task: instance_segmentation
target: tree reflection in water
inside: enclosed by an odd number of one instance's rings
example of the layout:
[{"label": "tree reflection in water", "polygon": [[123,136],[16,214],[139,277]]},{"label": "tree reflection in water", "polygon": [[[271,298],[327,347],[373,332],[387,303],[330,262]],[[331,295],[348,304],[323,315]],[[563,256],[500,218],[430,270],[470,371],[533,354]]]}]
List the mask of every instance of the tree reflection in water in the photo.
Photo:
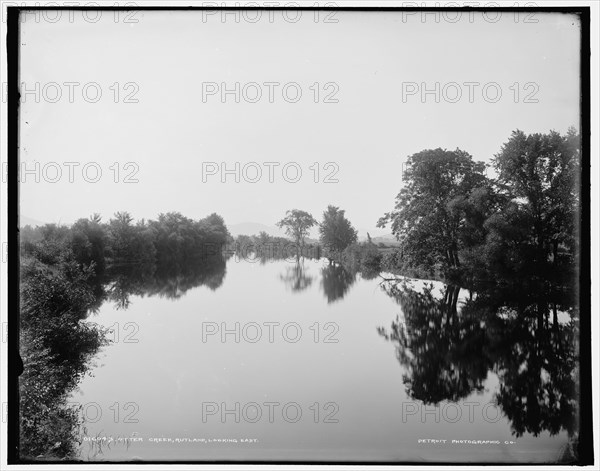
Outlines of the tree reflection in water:
[{"label": "tree reflection in water", "polygon": [[[321,268],[321,287],[327,300],[328,304],[342,299],[347,293],[356,280],[356,272],[345,268],[341,265],[337,264],[330,264]],[[292,292],[300,292],[311,286],[314,280],[313,276],[309,275],[308,269],[304,264],[305,257],[297,257],[293,266],[287,266],[284,271],[280,276],[280,278]]]},{"label": "tree reflection in water", "polygon": [[[577,429],[578,405],[578,311],[573,306],[572,293],[568,290],[554,288],[546,284],[536,289],[530,286],[518,289],[513,286],[494,290],[485,290],[459,304],[460,287],[445,285],[443,299],[434,297],[432,284],[419,292],[403,282],[382,284],[384,291],[398,302],[404,315],[404,321],[397,317],[389,329],[378,328],[379,334],[395,345],[397,359],[405,370],[403,379],[410,397],[428,404],[436,404],[442,401],[458,401],[482,389],[489,371],[495,373],[501,382],[494,399],[510,422],[513,434],[518,437],[526,433],[536,436],[545,431],[554,435],[565,429],[571,439]],[[560,322],[559,313],[568,318]]]},{"label": "tree reflection in water", "polygon": [[27,259],[22,265],[22,271],[26,276],[21,292],[21,339],[23,347],[21,351],[25,364],[25,370],[19,379],[20,401],[20,457],[30,459],[57,459],[74,458],[86,432],[81,406],[70,403],[70,396],[83,376],[89,373],[96,355],[101,347],[109,344],[108,329],[90,322],[79,322],[98,310],[105,301],[115,302],[117,309],[128,309],[131,296],[157,296],[176,299],[184,295],[189,289],[204,285],[215,291],[222,284],[225,276],[225,260],[219,255],[194,260],[187,264],[169,265],[134,265],[108,268],[101,278],[90,270],[82,270],[76,263],[65,260],[50,268],[34,259]]},{"label": "tree reflection in water", "polygon": [[308,270],[304,264],[304,257],[297,257],[293,266],[286,266],[284,273],[280,275],[280,278],[292,292],[301,292],[308,288],[312,283],[314,278],[308,274]]},{"label": "tree reflection in water", "polygon": [[405,316],[405,324],[398,318],[392,324],[389,333],[381,328],[380,333],[396,344],[396,354],[398,359],[406,369],[403,379],[409,395],[428,404],[434,404],[444,400],[456,401],[466,397],[474,391],[481,391],[491,365],[484,355],[480,354],[485,342],[485,328],[477,317],[458,311],[457,304],[460,288],[447,285],[443,299],[436,299],[433,295],[433,286],[427,286],[422,294],[404,285],[384,285],[385,292],[397,300]]},{"label": "tree reflection in water", "polygon": [[338,264],[330,264],[321,268],[321,273],[322,277],[321,282],[321,286],[328,303],[332,303],[342,299],[347,293],[356,280],[356,273],[349,270]]},{"label": "tree reflection in water", "polygon": [[108,300],[114,303],[117,309],[128,309],[130,302],[130,296],[156,296],[169,299],[178,299],[185,295],[188,290],[201,286],[205,286],[212,290],[218,289],[223,283],[226,273],[226,260],[220,255],[203,258],[187,264],[178,264],[174,265],[160,264],[120,266],[109,269],[101,282],[102,290],[102,295],[98,297],[97,308],[104,302]]}]

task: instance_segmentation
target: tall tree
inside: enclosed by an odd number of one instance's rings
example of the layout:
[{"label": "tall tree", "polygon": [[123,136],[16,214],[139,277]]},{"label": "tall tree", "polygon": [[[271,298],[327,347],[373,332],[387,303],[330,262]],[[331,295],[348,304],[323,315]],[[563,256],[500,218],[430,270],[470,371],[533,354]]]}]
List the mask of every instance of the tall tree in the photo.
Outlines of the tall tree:
[{"label": "tall tree", "polygon": [[131,251],[130,249],[133,242],[135,229],[133,223],[133,217],[127,212],[116,212],[113,219],[109,220],[109,234],[110,244],[112,251],[112,256],[114,260],[129,260]]},{"label": "tall tree", "polygon": [[394,210],[384,215],[378,222],[378,227],[384,227],[390,222],[393,234],[402,242],[401,250],[405,264],[412,266],[426,266],[430,268],[440,263],[445,267],[460,267],[459,252],[461,245],[460,236],[465,220],[462,212],[453,210],[458,197],[468,197],[475,189],[488,185],[484,172],[485,164],[474,161],[468,153],[461,150],[449,151],[439,148],[434,150],[425,150],[408,157],[407,164],[407,182],[398,195]]},{"label": "tall tree", "polygon": [[320,240],[321,244],[325,246],[326,250],[331,253],[339,255],[342,251],[357,240],[357,232],[349,221],[345,216],[345,211],[329,204],[327,209],[323,214],[323,219],[319,226]]},{"label": "tall tree", "polygon": [[105,267],[105,252],[108,240],[106,229],[101,222],[101,216],[95,212],[89,219],[81,218],[75,222],[71,228],[71,244],[74,255],[78,262],[88,265],[94,261],[97,272],[101,272]]},{"label": "tall tree", "polygon": [[575,244],[578,227],[577,218],[579,211],[579,195],[577,186],[580,174],[580,135],[571,127],[565,137],[554,131],[547,134],[538,133],[527,135],[519,130],[515,130],[494,159],[494,164],[498,174],[498,182],[502,184],[509,199],[516,203],[530,222],[530,242],[537,250],[537,260],[545,261],[549,252],[552,252],[556,261],[559,244],[563,244],[572,251],[576,248]]},{"label": "tall tree", "polygon": [[305,239],[308,235],[310,230],[317,222],[310,213],[298,209],[294,209],[286,212],[286,216],[276,224],[279,228],[283,228],[288,235],[295,241],[297,250],[305,246]]}]

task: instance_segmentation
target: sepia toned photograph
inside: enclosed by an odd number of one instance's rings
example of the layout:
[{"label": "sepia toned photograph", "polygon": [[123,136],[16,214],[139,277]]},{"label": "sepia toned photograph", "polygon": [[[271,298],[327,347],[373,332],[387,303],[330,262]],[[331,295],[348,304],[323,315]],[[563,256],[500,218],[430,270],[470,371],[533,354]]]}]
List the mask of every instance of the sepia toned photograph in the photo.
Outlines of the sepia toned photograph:
[{"label": "sepia toned photograph", "polygon": [[590,226],[590,6],[502,4],[497,8],[404,5],[340,6],[328,3],[231,6],[105,3],[85,7],[66,4],[3,7],[7,64],[2,93],[6,112],[7,159],[2,162],[7,279],[2,336],[8,360],[2,413],[8,465],[64,464],[66,469],[98,465],[264,464],[335,465],[593,465],[592,348]]}]

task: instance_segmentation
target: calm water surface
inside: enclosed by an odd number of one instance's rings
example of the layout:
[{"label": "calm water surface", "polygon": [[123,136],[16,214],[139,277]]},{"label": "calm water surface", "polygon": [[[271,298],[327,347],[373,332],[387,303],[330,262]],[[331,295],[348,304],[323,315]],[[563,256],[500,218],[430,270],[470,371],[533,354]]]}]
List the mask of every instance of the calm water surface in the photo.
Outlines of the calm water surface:
[{"label": "calm water surface", "polygon": [[[470,363],[464,370],[441,369],[450,392],[440,389],[440,377],[430,378],[414,354],[425,354],[425,365],[439,361],[454,364],[451,338],[432,350],[427,336],[435,335],[435,321],[426,321],[425,347],[414,341],[401,349],[403,336],[415,335],[416,326],[407,326],[403,304],[385,290],[380,277],[368,280],[320,260],[252,262],[231,258],[218,276],[191,288],[176,277],[165,289],[129,297],[127,302],[108,301],[86,320],[113,328],[113,343],[103,349],[95,359],[90,376],[85,377],[71,400],[84,404],[86,433],[81,448],[82,460],[174,460],[429,461],[433,460],[530,462],[559,460],[567,441],[567,432],[514,435],[513,421],[495,401],[502,384],[495,367]],[[465,289],[456,293],[458,314],[469,294]],[[436,298],[444,299],[445,285],[435,282],[432,293]],[[454,440],[494,440],[500,444],[450,443]],[[486,326],[477,321],[468,329],[485,332]],[[425,282],[413,281],[413,290],[420,291]],[[425,439],[448,440],[444,443],[424,443]],[[561,323],[569,322],[561,312]]]}]

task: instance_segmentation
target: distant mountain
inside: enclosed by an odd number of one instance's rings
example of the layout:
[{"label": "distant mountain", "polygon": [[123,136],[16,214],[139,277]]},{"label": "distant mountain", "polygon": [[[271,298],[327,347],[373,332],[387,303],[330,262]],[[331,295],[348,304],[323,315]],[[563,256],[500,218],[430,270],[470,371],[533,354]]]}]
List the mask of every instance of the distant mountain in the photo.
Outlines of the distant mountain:
[{"label": "distant mountain", "polygon": [[19,218],[20,226],[20,227],[24,227],[28,225],[33,226],[31,227],[42,226],[46,224],[47,223],[22,215],[21,214]]}]

